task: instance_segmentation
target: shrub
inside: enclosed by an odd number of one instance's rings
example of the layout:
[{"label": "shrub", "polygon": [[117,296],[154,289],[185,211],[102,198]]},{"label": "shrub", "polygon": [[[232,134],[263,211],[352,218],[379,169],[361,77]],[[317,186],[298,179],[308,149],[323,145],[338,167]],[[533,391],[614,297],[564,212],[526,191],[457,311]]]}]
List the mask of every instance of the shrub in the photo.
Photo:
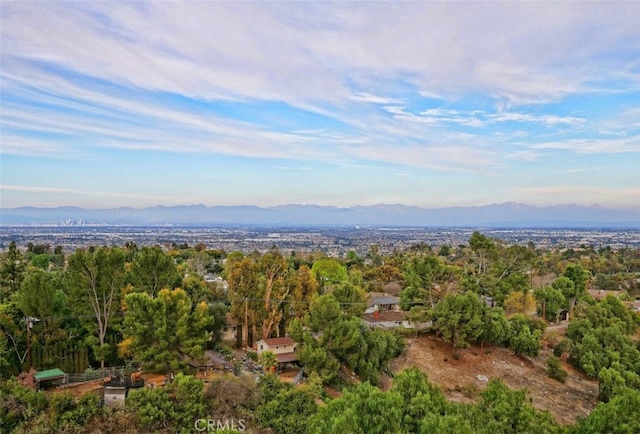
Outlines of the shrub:
[{"label": "shrub", "polygon": [[564,383],[566,380],[568,374],[567,371],[562,368],[560,360],[557,357],[553,356],[547,359],[547,363],[548,373],[549,377]]}]

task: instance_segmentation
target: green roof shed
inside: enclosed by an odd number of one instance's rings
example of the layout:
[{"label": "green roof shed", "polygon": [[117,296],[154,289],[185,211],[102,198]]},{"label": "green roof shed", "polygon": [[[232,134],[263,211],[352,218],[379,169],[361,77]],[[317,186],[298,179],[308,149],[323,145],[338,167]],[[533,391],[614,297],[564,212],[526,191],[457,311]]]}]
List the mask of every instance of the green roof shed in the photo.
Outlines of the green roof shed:
[{"label": "green roof shed", "polygon": [[63,384],[66,382],[67,374],[58,368],[54,368],[56,369],[52,369],[41,371],[36,372],[34,376],[39,389],[43,382],[51,382],[51,384]]}]

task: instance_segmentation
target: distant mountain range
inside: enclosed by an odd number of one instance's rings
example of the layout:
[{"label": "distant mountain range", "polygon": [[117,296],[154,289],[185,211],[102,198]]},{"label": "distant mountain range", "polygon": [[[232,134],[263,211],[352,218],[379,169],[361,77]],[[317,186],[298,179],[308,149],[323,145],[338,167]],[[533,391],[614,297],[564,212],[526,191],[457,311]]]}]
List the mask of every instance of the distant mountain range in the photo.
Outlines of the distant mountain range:
[{"label": "distant mountain range", "polygon": [[640,213],[609,209],[598,206],[565,205],[540,207],[516,203],[503,203],[482,206],[437,208],[430,209],[403,205],[388,205],[358,206],[343,208],[313,205],[288,205],[269,207],[245,206],[211,206],[197,205],[168,207],[158,206],[140,209],[128,208],[98,209],[86,209],[74,207],[40,208],[34,207],[0,208],[0,225],[120,225],[235,226],[386,226],[441,227],[485,227],[518,228],[529,227],[552,228],[640,228]]}]

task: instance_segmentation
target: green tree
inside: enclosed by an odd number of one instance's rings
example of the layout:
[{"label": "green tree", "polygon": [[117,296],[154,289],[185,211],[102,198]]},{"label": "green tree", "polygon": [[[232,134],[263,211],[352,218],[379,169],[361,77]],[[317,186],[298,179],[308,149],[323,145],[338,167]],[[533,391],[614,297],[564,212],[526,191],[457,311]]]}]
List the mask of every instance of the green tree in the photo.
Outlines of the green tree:
[{"label": "green tree", "polygon": [[416,255],[409,259],[406,265],[404,275],[404,280],[407,286],[400,292],[400,297],[403,303],[406,307],[414,303],[428,303],[432,309],[445,291],[440,287],[449,283],[453,280],[457,273],[454,267],[445,265],[439,257],[428,255]]},{"label": "green tree", "polygon": [[344,312],[349,316],[353,316],[358,317],[363,314],[366,308],[366,303],[364,291],[356,286],[348,282],[345,282],[335,286],[331,293],[340,304]]},{"label": "green tree", "polygon": [[141,291],[146,292],[153,297],[163,288],[173,289],[180,286],[182,282],[182,278],[178,272],[173,258],[164,253],[159,247],[142,247],[135,255],[131,265],[131,279],[137,291]]},{"label": "green tree", "polygon": [[545,287],[534,290],[534,294],[538,304],[538,312],[548,321],[556,321],[558,315],[565,304],[566,300],[563,294],[559,289],[552,287]]},{"label": "green tree", "polygon": [[509,320],[510,330],[509,347],[514,349],[515,353],[533,357],[537,356],[539,354],[541,347],[542,331],[537,329],[533,329],[527,318],[521,314],[517,314],[512,316]]},{"label": "green tree", "polygon": [[402,341],[394,335],[378,330],[372,331],[366,328],[359,318],[346,315],[335,298],[332,294],[326,294],[315,298],[311,303],[309,315],[305,319],[303,324],[297,319],[292,321],[289,328],[289,332],[293,339],[298,342],[297,355],[309,373],[316,372],[325,383],[330,382],[337,375],[341,362],[354,371],[365,380],[376,382],[380,371],[390,359],[398,355],[402,349]]},{"label": "green tree", "polygon": [[496,246],[494,241],[477,231],[474,231],[469,240],[469,245],[474,255],[473,259],[477,268],[475,273],[478,275],[485,273],[488,269],[490,261],[493,257],[496,250]]},{"label": "green tree", "polygon": [[340,362],[328,349],[323,346],[323,343],[316,339],[307,331],[303,331],[297,319],[293,319],[290,329],[291,335],[298,343],[296,352],[299,359],[305,368],[306,372],[312,375],[317,374],[324,384],[329,383],[337,376],[340,369]]},{"label": "green tree", "polygon": [[563,383],[565,382],[568,374],[567,371],[562,368],[560,359],[553,356],[548,358],[546,363],[547,365],[547,370],[549,377],[557,380]]},{"label": "green tree", "polygon": [[22,385],[14,378],[0,382],[0,432],[7,433],[13,432],[21,424],[27,423],[36,415],[45,410],[48,404],[47,396],[42,393],[39,393],[34,389],[29,388]]},{"label": "green tree", "polygon": [[9,295],[15,293],[20,287],[25,270],[25,263],[22,255],[15,242],[11,241],[9,245],[7,253],[3,260],[0,270],[0,280],[1,284],[0,291],[0,304]]},{"label": "green tree", "polygon": [[313,416],[317,410],[317,406],[314,395],[303,389],[295,388],[287,384],[278,392],[269,397],[267,394],[268,399],[263,399],[263,403],[256,409],[256,420],[263,426],[270,428],[276,433],[289,434],[306,433],[308,429],[309,418]]},{"label": "green tree", "polygon": [[386,393],[368,383],[361,383],[351,391],[346,391],[341,398],[332,400],[325,406],[319,408],[315,416],[311,418],[309,425],[309,433],[315,434],[352,433],[350,434],[387,433],[392,434],[404,432],[402,426],[402,397],[397,393]]},{"label": "green tree", "polygon": [[173,290],[162,289],[154,299],[147,293],[133,293],[126,296],[125,301],[126,307],[123,332],[125,339],[120,345],[121,353],[129,354],[146,369],[157,372],[165,372],[185,367],[185,357],[197,360],[203,356],[204,348],[209,337],[209,328],[212,322],[207,304],[202,302],[194,307],[184,290],[178,288]]},{"label": "green tree", "polygon": [[484,304],[477,294],[471,292],[467,292],[463,294],[449,294],[442,299],[435,307],[432,314],[433,320],[433,327],[436,332],[441,335],[444,341],[452,343],[457,348],[465,348],[471,343],[477,341],[482,334],[484,325],[483,322],[483,316]]},{"label": "green tree", "polygon": [[420,427],[424,419],[430,415],[434,415],[441,417],[446,413],[447,405],[446,399],[440,390],[429,382],[425,374],[415,367],[404,370],[394,377],[393,384],[391,391],[399,394],[402,398],[402,403],[401,407],[402,415],[402,428],[405,432],[412,433],[420,432]]},{"label": "green tree", "polygon": [[63,283],[60,277],[54,273],[46,272],[42,270],[35,270],[28,273],[22,283],[20,288],[14,296],[14,300],[18,308],[27,316],[37,318],[40,324],[45,326],[44,332],[48,337],[58,331],[61,326],[61,321],[55,317],[60,315],[66,299],[63,289]]},{"label": "green tree", "polygon": [[164,387],[136,389],[132,390],[127,398],[127,406],[137,417],[140,430],[146,432],[169,432],[192,433],[195,421],[206,416],[207,410],[203,389],[204,385],[203,381],[178,373],[170,384]]},{"label": "green tree", "polygon": [[479,339],[482,344],[486,343],[490,343],[498,345],[502,345],[508,342],[510,335],[510,329],[508,321],[505,316],[503,309],[498,307],[488,308],[490,307],[485,307],[482,314],[483,318],[483,325],[482,332]]},{"label": "green tree", "polygon": [[591,413],[588,417],[579,419],[572,431],[577,434],[599,434],[603,433],[618,434],[631,434],[640,432],[640,390],[625,388],[619,394],[615,396],[607,403],[600,403]]},{"label": "green tree", "polygon": [[292,286],[291,295],[291,307],[294,318],[302,319],[304,315],[308,310],[309,304],[313,298],[313,297],[317,295],[319,286],[311,270],[308,265],[303,264],[294,272],[289,274],[287,278],[287,285]]},{"label": "green tree", "polygon": [[[361,333],[364,339],[364,345],[358,348],[357,357],[352,361],[350,366],[359,375],[362,380],[367,381],[375,385],[378,381],[380,371],[387,369],[387,363],[394,358],[400,355],[404,346],[403,341],[397,336],[391,333],[378,329],[370,330],[366,329],[362,323],[358,324]],[[352,323],[355,322],[352,318]]]},{"label": "green tree", "polygon": [[265,372],[269,372],[276,367],[278,363],[277,358],[272,351],[263,351],[259,357],[258,361],[263,368],[264,368]]},{"label": "green tree", "polygon": [[106,355],[109,349],[105,339],[112,319],[119,306],[121,291],[124,285],[124,252],[119,248],[99,248],[92,251],[78,250],[70,256],[67,275],[70,295],[75,301],[75,305],[80,315],[92,314],[95,319],[95,324],[85,321],[84,324],[88,331],[97,335],[98,347],[94,351],[103,369]]},{"label": "green tree", "polygon": [[[230,255],[227,261],[226,268],[226,273],[227,281],[229,286],[228,290],[229,298],[231,303],[230,312],[241,323],[242,329],[242,336],[241,340],[244,347],[251,346],[253,342],[249,338],[249,330],[256,328],[256,312],[260,307],[259,298],[260,284],[260,280],[257,267],[254,260],[250,257],[245,257],[241,255]],[[254,334],[253,339],[257,338]]]},{"label": "green tree", "polygon": [[314,262],[311,269],[316,279],[320,285],[320,293],[324,292],[325,288],[329,287],[348,280],[348,273],[346,267],[341,264],[338,260],[331,258],[320,258]]},{"label": "green tree", "polygon": [[[568,301],[569,312],[569,316],[572,317],[574,308],[577,300],[580,296],[586,292],[586,287],[589,277],[589,272],[579,265],[569,265],[564,271],[562,276],[555,280],[552,284],[552,286],[560,290]],[[562,279],[567,279],[572,283],[570,285]]]},{"label": "green tree", "polygon": [[261,286],[260,293],[263,299],[263,313],[264,319],[262,323],[261,337],[264,339],[270,337],[274,328],[283,317],[283,304],[287,299],[293,287],[285,285],[285,279],[288,269],[288,264],[286,259],[276,249],[272,249],[260,257],[258,264],[261,276],[260,282]]},{"label": "green tree", "polygon": [[561,432],[561,428],[555,423],[548,412],[538,412],[526,401],[527,393],[525,389],[514,391],[510,390],[501,380],[492,379],[481,393],[479,402],[476,406],[473,426],[481,433],[511,433],[515,434],[528,433],[532,434]]}]

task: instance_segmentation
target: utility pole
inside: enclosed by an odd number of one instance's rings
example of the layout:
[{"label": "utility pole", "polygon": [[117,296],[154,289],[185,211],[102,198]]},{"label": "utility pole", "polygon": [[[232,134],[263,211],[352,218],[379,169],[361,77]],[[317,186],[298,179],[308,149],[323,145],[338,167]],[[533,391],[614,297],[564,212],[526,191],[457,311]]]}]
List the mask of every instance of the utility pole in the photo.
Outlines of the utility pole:
[{"label": "utility pole", "polygon": [[31,348],[30,331],[33,326],[34,322],[38,322],[42,321],[38,318],[29,316],[25,318],[26,326],[27,350],[29,365],[28,363],[29,371],[32,367],[32,359]]}]

